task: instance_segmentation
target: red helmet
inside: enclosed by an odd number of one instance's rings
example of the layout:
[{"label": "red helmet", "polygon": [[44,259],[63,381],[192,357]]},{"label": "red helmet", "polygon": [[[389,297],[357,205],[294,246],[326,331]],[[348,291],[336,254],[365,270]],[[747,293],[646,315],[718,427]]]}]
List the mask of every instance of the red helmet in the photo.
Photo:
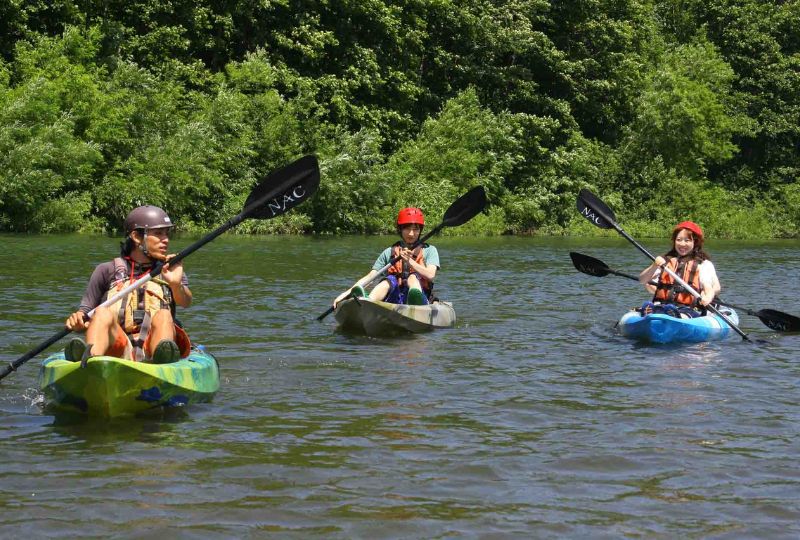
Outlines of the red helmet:
[{"label": "red helmet", "polygon": [[699,225],[691,221],[683,221],[675,226],[673,230],[673,235],[675,235],[679,230],[684,229],[690,230],[692,232],[698,237],[702,239],[704,236],[703,232]]},{"label": "red helmet", "polygon": [[397,225],[400,226],[408,224],[417,224],[424,227],[424,216],[422,212],[419,208],[412,207],[408,207],[400,210],[397,217]]}]

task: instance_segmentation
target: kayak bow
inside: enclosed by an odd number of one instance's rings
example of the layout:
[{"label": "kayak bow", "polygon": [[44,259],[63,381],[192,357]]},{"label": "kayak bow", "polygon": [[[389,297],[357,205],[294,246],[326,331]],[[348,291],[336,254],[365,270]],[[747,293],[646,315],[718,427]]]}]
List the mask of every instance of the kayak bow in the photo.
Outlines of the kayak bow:
[{"label": "kayak bow", "polygon": [[363,333],[372,336],[379,336],[428,332],[436,328],[445,328],[454,326],[456,321],[455,310],[450,303],[437,301],[427,305],[416,305],[394,304],[381,301],[375,301],[368,298],[349,298],[339,303],[334,313],[341,330],[350,332]]},{"label": "kayak bow", "polygon": [[[618,324],[620,332],[623,336],[654,343],[694,343],[725,339],[731,332],[731,327],[719,316],[715,314],[692,318],[677,318],[661,313],[650,314],[643,317],[638,311],[633,310],[624,314]],[[734,324],[738,324],[738,315],[734,310],[726,308],[719,308]]]},{"label": "kayak bow", "polygon": [[218,363],[212,355],[200,349],[193,349],[188,357],[170,364],[155,364],[131,361],[109,356],[90,357],[85,368],[80,368],[80,362],[65,361],[63,352],[52,355],[43,361],[39,375],[39,387],[44,392],[47,406],[55,411],[65,411],[81,413],[89,416],[107,418],[132,415],[159,408],[179,407],[198,402],[210,401],[220,386]]}]

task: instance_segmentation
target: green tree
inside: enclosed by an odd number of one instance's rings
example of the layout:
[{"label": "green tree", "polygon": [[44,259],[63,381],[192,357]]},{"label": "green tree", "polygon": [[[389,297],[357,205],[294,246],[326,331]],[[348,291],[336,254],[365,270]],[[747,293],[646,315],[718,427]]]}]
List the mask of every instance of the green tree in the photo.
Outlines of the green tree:
[{"label": "green tree", "polygon": [[759,192],[764,192],[788,183],[796,182],[800,175],[800,103],[800,3],[794,0],[782,2],[764,2],[757,0],[660,0],[657,5],[666,25],[675,29],[675,35],[682,41],[693,40],[697,34],[705,35],[716,45],[722,57],[732,68],[735,74],[731,88],[742,96],[741,111],[754,121],[751,129],[738,135],[734,141],[741,150],[731,159],[712,168],[709,172],[712,178],[733,189],[754,188]]},{"label": "green tree", "polygon": [[631,125],[631,133],[626,143],[625,155],[628,163],[638,163],[660,157],[668,168],[673,168],[685,177],[702,177],[706,172],[709,164],[720,164],[731,158],[738,149],[733,142],[733,136],[746,132],[747,126],[746,118],[738,112],[731,90],[734,73],[708,42],[695,45],[681,45],[667,52],[648,78],[646,89],[637,101],[637,118]]},{"label": "green tree", "polygon": [[[425,122],[418,137],[404,144],[397,153],[393,154],[377,176],[378,182],[385,186],[390,195],[387,199],[388,207],[384,208],[386,230],[392,229],[391,213],[404,206],[418,206],[424,208],[432,222],[438,221],[452,202],[471,187],[480,184],[486,188],[491,199],[498,201],[508,192],[503,179],[525,158],[520,153],[519,133],[512,117],[508,115],[496,115],[482,106],[474,89],[468,89],[448,102],[438,117]],[[505,230],[506,223],[492,223],[492,227],[497,231]]]},{"label": "green tree", "polygon": [[[17,61],[0,90],[0,221],[6,228],[22,231],[48,231],[58,222],[60,228],[73,229],[93,228],[99,224],[91,216],[91,205],[83,193],[90,190],[92,177],[103,159],[97,144],[84,138],[94,109],[102,93],[96,82],[99,71],[86,62],[95,48],[95,35],[85,36],[76,31],[68,31],[62,39],[41,38],[35,47],[22,42],[17,46]],[[71,200],[75,200],[77,210],[68,208]],[[8,86],[11,80],[18,81],[15,87]]]}]

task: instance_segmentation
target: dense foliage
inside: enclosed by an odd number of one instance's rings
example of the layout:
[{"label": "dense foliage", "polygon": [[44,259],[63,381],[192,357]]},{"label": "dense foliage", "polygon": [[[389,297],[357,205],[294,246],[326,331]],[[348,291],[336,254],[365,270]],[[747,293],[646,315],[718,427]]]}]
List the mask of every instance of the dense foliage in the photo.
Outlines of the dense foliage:
[{"label": "dense foliage", "polygon": [[270,170],[312,151],[321,157],[324,181],[313,202],[273,222],[248,222],[241,232],[375,233],[391,231],[393,214],[402,205],[421,205],[434,223],[457,196],[475,184],[485,184],[493,206],[462,231],[497,233],[596,233],[574,211],[577,190],[588,186],[611,205],[626,228],[637,234],[663,234],[676,220],[695,219],[717,237],[797,236],[800,224],[800,2],[748,0],[469,0],[340,0],[334,3],[299,0],[31,0],[0,3],[0,231],[114,231],[132,206],[145,203],[162,205],[185,230],[205,230],[238,213],[251,186]]}]

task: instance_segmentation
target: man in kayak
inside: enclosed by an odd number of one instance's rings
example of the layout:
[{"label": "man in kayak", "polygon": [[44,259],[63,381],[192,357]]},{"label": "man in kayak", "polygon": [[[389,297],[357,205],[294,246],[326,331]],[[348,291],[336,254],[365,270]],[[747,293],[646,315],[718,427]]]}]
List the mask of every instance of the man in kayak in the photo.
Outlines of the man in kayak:
[{"label": "man in kayak", "polygon": [[[424,227],[424,216],[420,208],[408,207],[399,211],[396,222],[396,230],[402,239],[383,251],[376,260],[371,271],[357,282],[355,286],[339,295],[334,301],[334,308],[345,298],[351,295],[362,297],[366,295],[364,288],[384,271],[388,274],[369,294],[370,299],[400,304],[423,305],[428,304],[431,298],[433,283],[436,273],[440,266],[438,250],[430,244],[416,245]],[[400,257],[398,261],[390,265],[391,260],[396,257]]]},{"label": "man in kayak", "polygon": [[[641,310],[642,316],[655,312],[659,312],[678,317],[690,318],[706,314],[705,306],[711,303],[721,288],[714,266],[708,254],[703,249],[704,235],[700,226],[691,221],[684,221],[675,226],[672,233],[672,249],[663,256],[658,256],[651,265],[641,272],[639,280],[654,296],[652,301],[644,304]],[[668,273],[661,269],[666,266],[701,295],[697,298],[687,291]],[[652,280],[657,280],[657,285],[650,284]]]},{"label": "man in kayak", "polygon": [[[190,344],[187,334],[174,321],[175,306],[188,307],[193,299],[181,262],[172,267],[167,263],[173,255],[168,255],[169,239],[174,226],[165,211],[156,206],[140,206],[131,211],[124,222],[125,240],[121,245],[121,257],[101,264],[95,268],[79,307],[66,321],[67,329],[86,332],[86,341],[79,338],[72,339],[65,348],[65,359],[72,361],[86,361],[89,357],[105,355],[138,361],[161,363],[173,362],[189,354]],[[97,307],[102,303],[149,272],[157,261],[166,263],[158,276],[122,297],[119,301],[107,307]],[[90,321],[85,317],[91,310],[97,308]]]}]

